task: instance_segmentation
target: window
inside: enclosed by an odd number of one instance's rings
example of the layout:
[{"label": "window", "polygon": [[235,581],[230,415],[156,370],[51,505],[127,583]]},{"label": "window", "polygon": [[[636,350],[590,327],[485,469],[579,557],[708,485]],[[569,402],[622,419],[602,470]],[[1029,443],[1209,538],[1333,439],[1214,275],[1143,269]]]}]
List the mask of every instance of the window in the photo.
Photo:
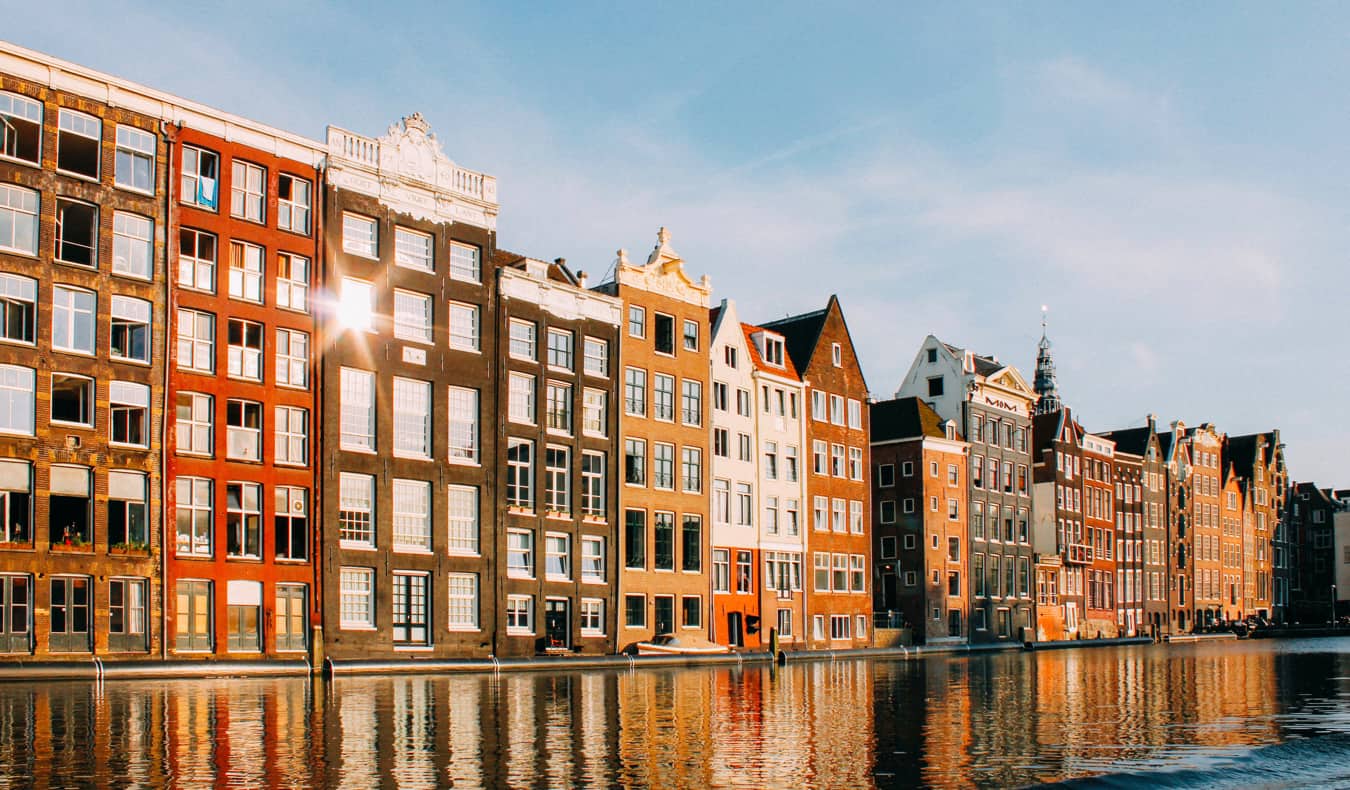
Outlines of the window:
[{"label": "window", "polygon": [[55,238],[55,256],[57,260],[82,266],[96,266],[99,261],[99,206],[57,198],[57,238]]},{"label": "window", "polygon": [[712,516],[716,524],[729,524],[731,516],[730,493],[730,481],[723,479],[714,479],[713,487]]},{"label": "window", "polygon": [[545,536],[545,575],[547,579],[566,581],[571,578],[571,565],[570,561],[571,551],[570,535],[550,533]]},{"label": "window", "polygon": [[863,504],[861,500],[849,500],[849,526],[851,534],[863,534],[864,530],[863,521]]},{"label": "window", "polygon": [[[752,412],[750,400],[750,391],[738,388],[736,391],[737,411],[737,415],[745,417],[750,417]],[[748,458],[742,460],[749,460]]]},{"label": "window", "polygon": [[231,298],[257,303],[263,303],[263,248],[256,245],[235,241],[230,244],[231,260],[228,275],[228,293]]},{"label": "window", "polygon": [[646,466],[645,449],[645,441],[638,439],[625,439],[625,484],[645,485],[646,481],[645,470]]},{"label": "window", "polygon": [[431,295],[396,289],[394,293],[394,337],[427,344],[433,343],[432,334],[432,299]]},{"label": "window", "polygon": [[274,622],[276,645],[277,651],[305,651],[308,645],[309,617],[306,586],[302,584],[277,584],[275,589],[274,612]]},{"label": "window", "polygon": [[788,535],[794,536],[798,535],[800,531],[799,516],[799,501],[796,499],[787,499],[785,502],[784,512],[787,531]]},{"label": "window", "polygon": [[110,439],[112,443],[147,447],[149,443],[149,422],[150,388],[142,384],[119,381],[111,381],[109,387],[109,413],[111,425]]},{"label": "window", "polygon": [[784,347],[783,340],[779,338],[765,336],[764,341],[764,345],[765,359],[768,364],[778,367],[784,367]]},{"label": "window", "polygon": [[735,487],[736,511],[736,525],[741,526],[753,526],[753,493],[751,483],[737,483]]},{"label": "window", "polygon": [[850,591],[854,593],[866,593],[865,580],[865,555],[849,555]]},{"label": "window", "polygon": [[254,483],[228,482],[226,486],[227,512],[226,526],[227,538],[227,554],[231,557],[261,558],[261,486]]},{"label": "window", "polygon": [[863,466],[862,459],[862,452],[861,448],[848,447],[848,466],[850,479],[855,480],[862,480],[862,470]]},{"label": "window", "polygon": [[583,395],[583,430],[586,434],[596,436],[607,436],[608,432],[607,411],[607,392],[603,390],[591,389],[585,389]]},{"label": "window", "polygon": [[480,252],[479,248],[453,241],[450,246],[450,278],[456,280],[476,283],[480,282]]},{"label": "window", "polygon": [[682,627],[693,629],[701,628],[702,624],[701,617],[702,613],[701,596],[681,596],[682,620]]},{"label": "window", "polygon": [[338,515],[340,544],[345,548],[375,548],[374,518],[374,477],[370,475],[350,473],[341,473],[339,479],[339,508]]},{"label": "window", "polygon": [[828,443],[822,440],[813,440],[813,473],[819,475],[828,475],[827,461]]},{"label": "window", "polygon": [[508,595],[506,609],[507,635],[532,635],[534,631],[534,597],[529,595]]},{"label": "window", "polygon": [[831,527],[834,532],[843,533],[847,531],[846,514],[846,504],[845,500],[838,498],[831,498]]},{"label": "window", "polygon": [[583,452],[581,467],[582,501],[582,512],[585,517],[602,519],[606,518],[606,499],[605,456],[600,452]]},{"label": "window", "polygon": [[261,461],[262,409],[262,404],[253,401],[237,400],[227,400],[227,457],[235,460]]},{"label": "window", "polygon": [[219,159],[216,153],[184,144],[182,148],[182,168],[180,176],[180,201],[211,211],[217,210],[217,197],[219,182]]},{"label": "window", "polygon": [[794,445],[788,445],[785,449],[785,456],[786,474],[785,479],[789,482],[797,482],[799,477],[798,462],[798,448]]},{"label": "window", "polygon": [[93,355],[95,348],[95,331],[96,297],[92,292],[56,285],[53,289],[52,324],[52,344],[54,349]]},{"label": "window", "polygon": [[100,174],[101,146],[101,121],[94,117],[63,108],[59,112],[57,166],[58,170],[92,179],[98,179]]},{"label": "window", "polygon": [[534,574],[534,537],[532,531],[520,529],[510,529],[507,533],[507,576],[522,578],[532,578]]},{"label": "window", "polygon": [[674,445],[661,443],[653,443],[653,487],[658,489],[673,490],[675,485],[674,472]]},{"label": "window", "polygon": [[581,633],[586,636],[604,636],[604,599],[581,599],[579,609],[579,619]]},{"label": "window", "polygon": [[109,610],[109,649],[116,652],[142,652],[146,650],[147,597],[145,579],[114,578],[108,582]]},{"label": "window", "polygon": [[275,462],[279,464],[298,465],[303,466],[308,464],[308,411],[304,408],[276,406],[274,416],[275,425],[274,432],[275,437],[274,448]]},{"label": "window", "polygon": [[54,423],[64,423],[92,427],[94,419],[94,379],[82,376],[52,372],[51,380],[50,420]]},{"label": "window", "polygon": [[526,440],[512,438],[508,440],[507,461],[507,506],[530,510],[534,508],[533,485],[533,444]]},{"label": "window", "polygon": [[681,467],[682,490],[686,493],[700,494],[702,490],[702,457],[701,448],[683,447],[681,451],[682,458]]},{"label": "window", "polygon": [[837,444],[831,444],[831,468],[830,475],[837,477],[845,477],[845,449],[843,445]]},{"label": "window", "polygon": [[832,362],[834,367],[842,367],[842,348],[840,343],[832,343]]},{"label": "window", "polygon": [[429,481],[394,479],[392,487],[393,501],[393,542],[395,551],[431,552],[431,485]]},{"label": "window", "polygon": [[40,102],[14,93],[0,92],[0,156],[40,164],[43,117],[43,107]]},{"label": "window", "polygon": [[150,279],[152,271],[154,228],[151,219],[139,215],[118,211],[113,213],[113,259],[112,272],[141,279]]},{"label": "window", "polygon": [[581,536],[581,576],[583,582],[594,583],[605,583],[606,565],[605,538],[597,536]]},{"label": "window", "polygon": [[530,361],[537,361],[536,340],[537,328],[535,323],[518,319],[511,319],[509,323],[509,353],[512,358]]},{"label": "window", "polygon": [[479,631],[479,578],[477,573],[449,573],[447,577],[448,596],[447,626],[450,631]]},{"label": "window", "polygon": [[775,496],[765,496],[764,520],[763,524],[767,533],[773,535],[779,534],[779,515],[778,498]]},{"label": "window", "polygon": [[638,338],[644,338],[646,334],[646,314],[644,308],[637,306],[630,306],[628,314],[628,329],[630,336]]},{"label": "window", "polygon": [[283,173],[278,175],[278,215],[277,222],[278,228],[304,234],[309,234],[311,205],[311,183],[307,180]]},{"label": "window", "polygon": [[685,379],[681,383],[682,388],[681,405],[682,423],[689,426],[700,426],[702,422],[702,382]]},{"label": "window", "polygon": [[550,367],[569,371],[573,370],[574,340],[574,334],[569,331],[549,329],[547,335],[547,362]]},{"label": "window", "polygon": [[262,355],[263,351],[263,324],[236,319],[229,319],[227,325],[227,370],[229,376],[255,381],[262,381],[263,377]]},{"label": "window", "polygon": [[215,270],[217,258],[217,238],[213,234],[189,228],[182,228],[180,232],[178,277],[178,285],[185,288],[213,293],[215,289]]},{"label": "window", "polygon": [[633,569],[645,569],[645,553],[647,541],[646,532],[646,514],[644,510],[625,510],[625,567]]},{"label": "window", "polygon": [[724,412],[728,410],[728,388],[726,383],[713,381],[712,385],[713,401],[713,409]]},{"label": "window", "polygon": [[111,359],[148,363],[150,350],[150,335],[151,305],[147,301],[114,294],[111,299],[110,330],[110,349]]},{"label": "window", "polygon": [[343,213],[343,251],[349,253],[373,259],[378,258],[378,229],[376,221],[371,218],[349,213]]},{"label": "window", "polygon": [[666,512],[657,512],[653,514],[654,538],[654,566],[656,570],[674,570],[674,514]]},{"label": "window", "polygon": [[180,556],[210,557],[212,553],[212,533],[214,527],[212,481],[204,478],[178,477],[176,481],[176,553]]},{"label": "window", "polygon": [[454,302],[450,302],[449,307],[449,344],[452,349],[475,352],[480,349],[478,306]]},{"label": "window", "polygon": [[[36,280],[11,274],[0,273],[0,340],[31,344],[35,339],[36,315]],[[3,187],[0,187],[0,234],[3,234],[3,202],[4,198]],[[3,103],[4,94],[0,94],[0,103]]]},{"label": "window", "polygon": [[607,378],[609,370],[608,344],[606,340],[590,337],[584,337],[584,370],[586,374]]},{"label": "window", "polygon": [[816,552],[814,555],[814,590],[817,592],[829,592],[831,579],[831,561],[829,553],[821,552]]},{"label": "window", "polygon": [[211,582],[199,580],[179,580],[176,585],[175,651],[211,651],[212,623]]},{"label": "window", "polygon": [[547,385],[547,429],[571,435],[572,431],[572,386],[568,384],[550,381]]},{"label": "window", "polygon": [[278,329],[276,333],[276,367],[275,372],[277,385],[308,389],[308,335],[303,332],[287,329]]},{"label": "window", "polygon": [[702,556],[702,523],[701,518],[695,515],[684,515],[682,520],[681,543],[681,567],[684,572],[701,572],[702,568],[701,560]]},{"label": "window", "polygon": [[675,417],[674,408],[674,389],[675,381],[674,377],[658,373],[653,376],[653,415],[656,419],[666,421],[673,421]]},{"label": "window", "polygon": [[845,425],[845,400],[842,396],[836,395],[830,395],[830,423],[841,426]]},{"label": "window", "polygon": [[308,518],[308,492],[304,488],[288,486],[277,486],[274,490],[274,548],[276,558],[280,560],[308,560],[309,529]]},{"label": "window", "polygon": [[862,426],[862,411],[861,402],[855,399],[848,399],[847,403],[848,413],[848,425],[850,429],[861,430]]},{"label": "window", "polygon": [[655,352],[671,356],[675,353],[674,326],[674,317],[657,313],[654,316],[654,336]]},{"label": "window", "polygon": [[447,507],[448,515],[448,549],[450,554],[475,555],[479,553],[479,493],[476,487],[456,485],[450,485],[448,491]]},{"label": "window", "polygon": [[344,629],[371,629],[375,628],[374,617],[374,570],[369,568],[341,567],[340,572],[340,626]]},{"label": "window", "polygon": [[394,455],[402,457],[431,459],[431,382],[393,377],[393,413]]},{"label": "window", "polygon": [[[9,185],[0,185],[0,250],[36,256],[38,245],[38,217],[39,201],[38,192]],[[0,101],[5,96],[0,93]]]},{"label": "window", "polygon": [[646,412],[646,382],[647,376],[646,371],[627,367],[625,371],[625,410],[627,414],[638,416],[644,416]]},{"label": "window", "polygon": [[697,351],[699,347],[699,326],[697,322],[692,320],[684,320],[683,325],[683,346],[685,350],[692,351]]},{"label": "window", "polygon": [[276,280],[276,307],[302,312],[308,312],[309,273],[310,265],[309,260],[304,257],[284,252],[278,254]]},{"label": "window", "polygon": [[374,376],[373,372],[343,367],[340,372],[340,445],[343,450],[375,451],[375,408]]},{"label": "window", "polygon": [[568,448],[548,446],[545,453],[545,477],[546,493],[545,508],[549,513],[566,515],[571,513],[570,482],[570,456]]},{"label": "window", "polygon": [[256,222],[263,222],[266,199],[266,171],[261,167],[239,160],[233,160],[232,167],[231,212],[233,216]]},{"label": "window", "polygon": [[147,513],[147,476],[142,473],[110,469],[108,473],[108,501],[107,505],[108,527],[108,544],[110,548],[118,548],[142,550],[148,548]]},{"label": "window", "polygon": [[815,496],[813,500],[813,528],[817,531],[827,531],[829,528],[829,498],[822,496]]}]

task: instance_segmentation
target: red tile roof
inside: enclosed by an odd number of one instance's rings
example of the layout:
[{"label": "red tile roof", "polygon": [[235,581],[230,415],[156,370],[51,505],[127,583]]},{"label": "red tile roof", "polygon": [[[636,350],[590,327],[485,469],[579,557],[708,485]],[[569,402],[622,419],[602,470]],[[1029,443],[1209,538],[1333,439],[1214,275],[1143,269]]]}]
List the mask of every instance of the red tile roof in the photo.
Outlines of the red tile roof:
[{"label": "red tile roof", "polygon": [[760,355],[758,346],[752,338],[753,334],[763,331],[782,337],[781,333],[743,322],[741,325],[749,351],[751,360],[757,369],[763,372],[780,376],[797,381],[801,380],[791,357],[785,350],[784,357],[784,366],[780,367],[768,364]]}]

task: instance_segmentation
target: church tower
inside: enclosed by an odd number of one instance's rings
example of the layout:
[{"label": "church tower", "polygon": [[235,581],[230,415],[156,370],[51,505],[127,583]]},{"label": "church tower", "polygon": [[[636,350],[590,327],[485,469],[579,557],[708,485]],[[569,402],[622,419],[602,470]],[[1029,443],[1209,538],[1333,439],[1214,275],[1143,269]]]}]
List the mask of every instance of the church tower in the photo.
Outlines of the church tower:
[{"label": "church tower", "polygon": [[1042,330],[1042,337],[1038,344],[1034,389],[1039,397],[1035,407],[1035,415],[1055,413],[1063,408],[1057,389],[1055,368],[1051,352],[1052,345],[1048,338],[1046,330],[1046,308],[1043,307]]}]

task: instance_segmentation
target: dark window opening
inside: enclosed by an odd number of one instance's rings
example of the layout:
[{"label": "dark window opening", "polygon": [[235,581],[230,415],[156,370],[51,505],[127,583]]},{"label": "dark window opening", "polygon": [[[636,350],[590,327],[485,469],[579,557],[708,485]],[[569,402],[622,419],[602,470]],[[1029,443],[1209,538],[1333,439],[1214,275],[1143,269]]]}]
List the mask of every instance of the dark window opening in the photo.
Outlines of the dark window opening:
[{"label": "dark window opening", "polygon": [[57,259],[69,263],[88,266],[95,266],[97,262],[96,240],[97,236],[97,208],[93,205],[58,199],[57,204],[57,229],[55,253]]},{"label": "dark window opening", "polygon": [[147,547],[146,502],[115,499],[109,499],[108,504],[108,542],[110,547],[143,550]]},{"label": "dark window opening", "polygon": [[927,349],[927,362],[931,364],[932,363],[936,363],[937,359],[937,351],[935,348]]},{"label": "dark window opening", "polygon": [[625,516],[625,535],[626,539],[625,554],[625,567],[641,569],[645,567],[646,530],[645,517],[645,512],[638,510],[628,510]]},{"label": "dark window opening", "polygon": [[681,566],[684,571],[697,572],[701,570],[701,522],[698,517],[686,516],[683,521],[682,528],[682,558]]},{"label": "dark window opening", "polygon": [[54,373],[52,377],[51,398],[51,420],[54,421],[84,425],[93,425],[93,407],[94,397],[92,380],[83,377]]},{"label": "dark window opening", "polygon": [[25,161],[35,164],[40,164],[40,155],[43,111],[40,103],[31,99],[13,94],[0,93],[0,155]]},{"label": "dark window opening", "polygon": [[944,393],[944,381],[943,377],[928,378],[928,393],[929,397],[941,397]]},{"label": "dark window opening", "polygon": [[656,596],[654,600],[654,631],[656,635],[668,634],[674,632],[674,598],[670,596]]},{"label": "dark window opening", "polygon": [[655,343],[655,350],[659,353],[674,354],[674,317],[656,314],[654,323]]},{"label": "dark window opening", "polygon": [[660,570],[674,570],[674,522],[673,515],[668,513],[656,513],[654,517],[654,568]]},{"label": "dark window opening", "polygon": [[95,179],[99,177],[101,131],[101,123],[95,118],[74,113],[69,113],[63,110],[60,115],[60,128],[58,134],[58,144],[57,165],[58,169],[70,173]]},{"label": "dark window opening", "polygon": [[49,528],[51,543],[73,547],[88,546],[92,540],[92,534],[90,512],[90,501],[88,496],[51,495],[50,499],[49,512]]}]

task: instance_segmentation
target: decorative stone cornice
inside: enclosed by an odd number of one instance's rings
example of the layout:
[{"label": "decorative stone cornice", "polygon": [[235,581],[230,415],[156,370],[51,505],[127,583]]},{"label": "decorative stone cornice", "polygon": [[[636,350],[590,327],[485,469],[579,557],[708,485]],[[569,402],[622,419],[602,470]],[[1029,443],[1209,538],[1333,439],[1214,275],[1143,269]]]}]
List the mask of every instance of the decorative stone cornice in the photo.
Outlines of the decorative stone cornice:
[{"label": "decorative stone cornice", "polygon": [[348,189],[375,197],[390,208],[427,221],[464,223],[495,230],[498,210],[496,177],[460,167],[447,157],[425,119],[418,112],[389,127],[386,134],[378,138],[369,138],[332,126],[328,128],[329,179],[337,188]]},{"label": "decorative stone cornice", "polygon": [[500,270],[500,286],[503,299],[525,301],[539,306],[549,313],[565,320],[591,320],[603,322],[612,326],[619,326],[622,318],[622,305],[619,299],[552,280],[547,278],[548,263],[526,259],[527,270],[505,268]]},{"label": "decorative stone cornice", "polygon": [[635,265],[630,262],[626,250],[618,249],[615,264],[615,281],[623,286],[658,294],[706,308],[710,306],[712,289],[710,279],[706,274],[697,283],[685,273],[683,260],[670,244],[670,232],[663,226],[658,232],[658,241],[645,265]]}]

